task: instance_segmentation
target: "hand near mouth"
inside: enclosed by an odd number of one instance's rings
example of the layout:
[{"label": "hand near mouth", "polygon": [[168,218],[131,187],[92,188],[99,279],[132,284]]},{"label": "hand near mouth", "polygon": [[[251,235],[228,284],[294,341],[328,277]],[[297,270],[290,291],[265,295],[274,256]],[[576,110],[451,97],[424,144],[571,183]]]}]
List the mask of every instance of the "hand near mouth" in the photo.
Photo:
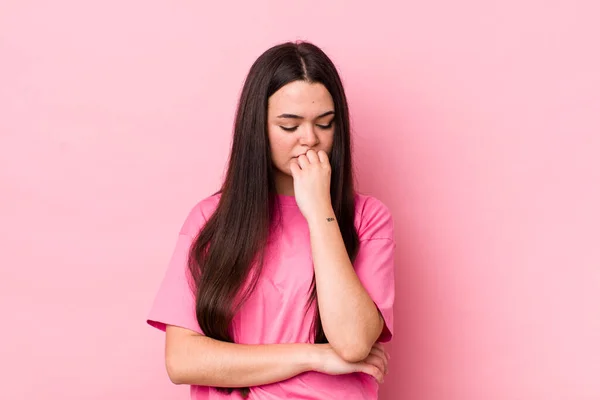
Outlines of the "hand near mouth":
[{"label": "hand near mouth", "polygon": [[334,215],[331,203],[330,190],[331,166],[326,152],[322,150],[317,151],[309,150],[306,154],[302,154],[290,162],[290,168],[294,182],[294,193],[296,201],[303,215],[309,222],[314,219],[319,218],[332,218]]}]

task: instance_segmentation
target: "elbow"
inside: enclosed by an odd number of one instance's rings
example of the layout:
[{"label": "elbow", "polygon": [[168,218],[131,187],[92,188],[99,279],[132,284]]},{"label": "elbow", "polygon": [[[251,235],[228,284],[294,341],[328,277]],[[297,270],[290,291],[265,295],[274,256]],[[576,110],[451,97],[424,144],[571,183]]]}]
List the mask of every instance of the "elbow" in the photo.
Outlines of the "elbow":
[{"label": "elbow", "polygon": [[362,361],[366,359],[370,353],[371,349],[371,346],[367,346],[366,343],[360,343],[352,342],[345,345],[335,346],[332,343],[332,346],[338,355],[345,361],[350,363],[354,363]]},{"label": "elbow", "polygon": [[165,359],[166,369],[169,378],[173,384],[180,385],[186,383],[181,370],[180,363],[175,355],[171,353],[167,352]]},{"label": "elbow", "polygon": [[352,335],[337,336],[331,335],[327,337],[330,337],[329,343],[340,358],[347,362],[353,363],[363,361],[369,356],[378,336],[374,336],[375,332],[364,331],[359,334],[356,332]]}]

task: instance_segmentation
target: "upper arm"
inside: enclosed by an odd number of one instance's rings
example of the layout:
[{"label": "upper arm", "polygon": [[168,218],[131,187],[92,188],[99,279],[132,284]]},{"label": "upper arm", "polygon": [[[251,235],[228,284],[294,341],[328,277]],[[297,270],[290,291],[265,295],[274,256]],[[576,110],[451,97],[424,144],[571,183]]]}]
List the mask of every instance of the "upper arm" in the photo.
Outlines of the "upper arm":
[{"label": "upper arm", "polygon": [[188,257],[190,249],[194,239],[186,234],[180,234],[178,238],[168,266],[147,318],[147,322],[152,326],[161,330],[165,331],[168,325],[181,327],[199,333],[203,333],[196,319],[196,305],[195,292],[193,286],[193,281],[188,270]]},{"label": "upper arm", "polygon": [[176,326],[199,333],[203,333],[196,319],[196,306],[195,285],[189,272],[188,263],[188,257],[196,235],[204,224],[205,220],[200,212],[199,208],[195,207],[189,214],[182,227],[172,252],[169,262],[147,318],[147,323],[165,332],[167,325]]},{"label": "upper arm", "polygon": [[168,374],[173,382],[177,382],[179,374],[185,361],[186,348],[190,337],[203,335],[196,318],[196,305],[194,285],[188,270],[188,260],[190,249],[194,241],[194,237],[205,221],[197,206],[190,212],[181,229],[169,262],[147,318],[147,324],[166,332],[165,345],[165,360]]},{"label": "upper arm", "polygon": [[184,356],[189,353],[188,344],[191,338],[203,336],[195,331],[174,325],[166,325],[165,330],[166,334],[165,343],[165,364],[168,375],[173,383],[181,383],[181,371],[186,369],[184,365],[185,361]]},{"label": "upper arm", "polygon": [[174,351],[178,346],[185,342],[188,338],[193,337],[204,336],[194,331],[186,328],[173,325],[166,325],[165,333],[166,331],[165,345],[167,354]]},{"label": "upper arm", "polygon": [[377,341],[384,342],[390,341],[393,334],[393,307],[395,295],[395,268],[394,263],[395,253],[394,228],[392,216],[388,208],[376,198],[368,198],[363,205],[359,234],[360,246],[354,262],[355,271],[363,286],[377,307],[383,322],[381,332]]}]

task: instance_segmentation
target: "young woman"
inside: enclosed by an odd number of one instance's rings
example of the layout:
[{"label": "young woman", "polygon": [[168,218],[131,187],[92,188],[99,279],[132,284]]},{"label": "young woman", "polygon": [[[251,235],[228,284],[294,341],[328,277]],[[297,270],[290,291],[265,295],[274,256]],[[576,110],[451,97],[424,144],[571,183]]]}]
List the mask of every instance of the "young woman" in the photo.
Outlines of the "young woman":
[{"label": "young woman", "polygon": [[278,44],[261,55],[250,69],[239,101],[227,174],[220,191],[198,203],[190,212],[181,229],[175,250],[149,315],[147,323],[166,332],[166,369],[173,383],[191,385],[191,399],[307,399],[356,400],[377,399],[378,384],[387,372],[388,356],[381,344],[392,338],[392,310],[394,299],[394,243],[393,222],[388,208],[375,198],[354,191],[348,107],[342,84],[333,63],[318,47],[306,42]]}]

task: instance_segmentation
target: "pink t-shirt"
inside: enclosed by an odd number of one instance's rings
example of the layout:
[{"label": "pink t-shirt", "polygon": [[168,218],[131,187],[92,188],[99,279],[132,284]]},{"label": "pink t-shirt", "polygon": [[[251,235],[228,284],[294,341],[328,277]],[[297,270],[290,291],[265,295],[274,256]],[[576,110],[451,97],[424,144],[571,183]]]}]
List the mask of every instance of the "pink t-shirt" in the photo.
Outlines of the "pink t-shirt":
[{"label": "pink t-shirt", "polygon": [[[277,195],[282,207],[282,225],[275,236],[269,240],[262,274],[253,293],[233,319],[234,342],[244,344],[309,343],[310,328],[314,313],[314,306],[305,315],[305,307],[313,274],[313,268],[308,225],[300,211],[293,196]],[[386,342],[391,339],[393,328],[394,276],[394,251],[395,247],[392,217],[387,207],[374,197],[357,194],[355,222],[360,242],[360,248],[354,263],[355,272],[382,314],[386,324],[378,342]],[[182,227],[170,262],[147,319],[148,324],[164,331],[167,325],[179,326],[203,334],[195,318],[195,301],[187,280],[187,259],[189,247],[200,229],[215,209],[220,198],[219,193],[202,200],[190,212]],[[251,387],[250,400],[302,399],[307,400],[369,400],[377,398],[378,384],[370,375],[359,373],[334,376],[316,372],[306,372],[281,382],[266,385]],[[191,385],[191,396],[193,400],[231,400],[242,399],[237,390],[229,396],[210,387]]]}]

